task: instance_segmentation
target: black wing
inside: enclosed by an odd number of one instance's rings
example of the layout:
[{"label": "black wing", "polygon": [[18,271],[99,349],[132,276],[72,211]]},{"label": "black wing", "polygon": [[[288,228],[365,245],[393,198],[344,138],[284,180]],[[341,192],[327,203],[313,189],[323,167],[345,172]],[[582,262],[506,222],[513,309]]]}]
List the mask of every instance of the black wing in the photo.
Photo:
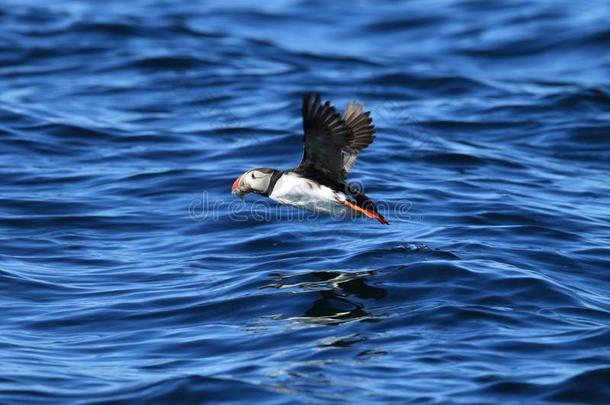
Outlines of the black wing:
[{"label": "black wing", "polygon": [[342,118],[334,107],[328,102],[321,104],[319,95],[306,94],[303,99],[302,111],[304,136],[303,141],[304,150],[302,159],[295,171],[303,173],[319,172],[335,180],[342,182],[346,179],[349,170],[353,167],[357,154],[374,140],[374,128],[369,112],[362,113],[362,105],[356,107],[353,102],[348,105]]},{"label": "black wing", "polygon": [[318,171],[331,178],[339,180],[344,178],[342,173],[343,167],[342,148],[348,143],[349,131],[338,112],[328,101],[322,105],[320,101],[320,95],[306,94],[303,98],[302,110],[303,128],[303,158],[295,171],[307,172]]}]

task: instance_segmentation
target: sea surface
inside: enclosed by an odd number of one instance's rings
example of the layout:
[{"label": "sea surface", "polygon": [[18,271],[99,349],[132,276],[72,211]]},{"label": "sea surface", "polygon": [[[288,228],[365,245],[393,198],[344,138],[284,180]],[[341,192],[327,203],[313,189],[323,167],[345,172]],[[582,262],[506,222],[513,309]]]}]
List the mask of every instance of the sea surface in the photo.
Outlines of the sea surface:
[{"label": "sea surface", "polygon": [[[0,400],[1,404],[213,402],[293,404],[308,403],[610,403],[610,3],[606,1],[159,1],[63,1],[0,0]],[[291,168],[301,159],[301,96],[316,91],[341,108],[352,98],[365,102],[377,127],[377,140],[361,156],[349,178],[381,206],[390,227],[371,220],[313,217],[250,194],[243,202],[229,193],[234,178],[252,167]]]}]

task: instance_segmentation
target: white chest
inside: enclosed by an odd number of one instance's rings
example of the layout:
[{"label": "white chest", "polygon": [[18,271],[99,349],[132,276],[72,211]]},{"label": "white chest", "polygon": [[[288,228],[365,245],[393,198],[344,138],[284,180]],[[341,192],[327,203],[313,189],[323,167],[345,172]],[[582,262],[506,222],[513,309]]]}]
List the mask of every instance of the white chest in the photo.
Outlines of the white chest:
[{"label": "white chest", "polygon": [[275,201],[282,203],[317,212],[330,213],[339,213],[344,211],[346,207],[341,203],[346,200],[343,194],[335,191],[328,187],[319,184],[315,182],[301,177],[293,173],[285,173],[277,182],[272,193],[268,196]]}]

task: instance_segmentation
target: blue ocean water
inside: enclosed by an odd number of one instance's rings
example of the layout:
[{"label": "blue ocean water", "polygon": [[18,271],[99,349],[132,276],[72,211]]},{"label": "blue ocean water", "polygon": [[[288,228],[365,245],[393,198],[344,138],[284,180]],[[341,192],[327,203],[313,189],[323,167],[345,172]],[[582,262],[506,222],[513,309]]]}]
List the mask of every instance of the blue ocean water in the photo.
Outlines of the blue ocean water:
[{"label": "blue ocean water", "polygon": [[[0,5],[0,359],[0,403],[232,402],[305,403],[360,401],[383,403],[610,403],[610,4],[606,1],[283,1],[266,2],[69,1],[1,0]],[[243,203],[231,196],[230,187],[236,176],[253,167],[291,168],[301,157],[300,98],[307,91],[317,91],[341,108],[352,97],[365,102],[378,128],[376,142],[362,154],[350,178],[382,206],[390,227],[371,221],[304,217],[251,194]]]}]

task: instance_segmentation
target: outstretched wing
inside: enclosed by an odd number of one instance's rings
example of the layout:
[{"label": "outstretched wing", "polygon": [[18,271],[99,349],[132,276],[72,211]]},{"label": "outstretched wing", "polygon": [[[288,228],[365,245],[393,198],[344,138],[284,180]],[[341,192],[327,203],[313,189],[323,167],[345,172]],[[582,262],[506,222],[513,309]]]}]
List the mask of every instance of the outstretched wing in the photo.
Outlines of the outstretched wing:
[{"label": "outstretched wing", "polygon": [[334,107],[328,102],[321,104],[319,95],[306,94],[303,99],[302,111],[304,136],[303,137],[303,157],[299,165],[294,170],[298,172],[308,172],[315,171],[320,172],[331,178],[341,182],[345,180],[349,171],[353,167],[358,153],[374,140],[374,128],[369,112],[362,113],[362,105],[357,107],[353,102],[348,105],[342,118]]},{"label": "outstretched wing", "polygon": [[354,165],[358,154],[375,140],[375,128],[372,124],[372,119],[370,116],[370,111],[363,112],[364,104],[356,105],[353,101],[348,103],[343,115],[344,124],[348,127],[350,135],[348,145],[344,149],[344,164],[343,168],[346,174],[349,172]]},{"label": "outstretched wing", "polygon": [[306,94],[303,98],[302,110],[303,128],[303,158],[295,170],[303,172],[318,171],[334,179],[342,179],[343,164],[342,149],[348,143],[349,131],[336,109],[328,102],[321,104],[319,95]]}]

